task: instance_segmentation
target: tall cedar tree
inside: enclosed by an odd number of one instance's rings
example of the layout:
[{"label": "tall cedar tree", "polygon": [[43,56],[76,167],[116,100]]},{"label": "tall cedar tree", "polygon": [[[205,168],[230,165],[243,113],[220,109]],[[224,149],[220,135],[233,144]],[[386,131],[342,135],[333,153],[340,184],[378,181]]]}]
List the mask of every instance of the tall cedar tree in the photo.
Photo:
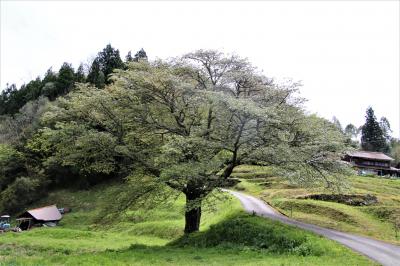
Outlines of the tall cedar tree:
[{"label": "tall cedar tree", "polygon": [[73,67],[68,63],[64,62],[59,71],[56,84],[57,88],[57,95],[64,95],[68,93],[70,91],[74,84],[75,80],[75,73]]},{"label": "tall cedar tree", "polygon": [[134,60],[134,59],[131,54],[131,51],[129,51],[125,58],[125,61],[128,62],[133,62]]},{"label": "tall cedar tree", "polygon": [[35,100],[40,97],[40,96],[42,92],[42,85],[43,87],[42,81],[40,77],[35,78],[37,79],[31,81],[26,85],[27,93],[26,98],[26,102]]},{"label": "tall cedar tree", "polygon": [[93,84],[98,88],[103,88],[105,85],[105,76],[102,70],[98,59],[96,58],[93,62],[90,69],[89,73],[87,77],[87,81]]},{"label": "tall cedar tree", "polygon": [[369,151],[384,152],[386,153],[389,152],[389,147],[385,139],[384,133],[381,127],[374,114],[372,107],[369,107],[366,112],[366,121],[362,128],[361,145],[363,150]]},{"label": "tall cedar tree", "polygon": [[86,78],[85,76],[84,69],[83,65],[81,64],[80,64],[75,74],[75,81],[80,83],[84,83]]},{"label": "tall cedar tree", "polygon": [[16,101],[15,100],[17,92],[17,88],[15,84],[10,84],[12,85],[7,84],[1,95],[0,104],[0,114],[11,114],[16,112],[19,108]]},{"label": "tall cedar tree", "polygon": [[147,61],[148,58],[146,53],[143,48],[136,53],[134,58],[133,61],[138,62],[141,60]]},{"label": "tall cedar tree", "polygon": [[[104,51],[99,52],[93,63],[91,67],[88,76],[86,80],[100,88],[104,87],[104,84],[110,84],[112,82],[107,77],[112,73],[114,69],[123,69],[125,65],[120,57],[119,49],[115,49],[109,44],[102,50]],[[104,83],[103,82],[104,79]]]}]

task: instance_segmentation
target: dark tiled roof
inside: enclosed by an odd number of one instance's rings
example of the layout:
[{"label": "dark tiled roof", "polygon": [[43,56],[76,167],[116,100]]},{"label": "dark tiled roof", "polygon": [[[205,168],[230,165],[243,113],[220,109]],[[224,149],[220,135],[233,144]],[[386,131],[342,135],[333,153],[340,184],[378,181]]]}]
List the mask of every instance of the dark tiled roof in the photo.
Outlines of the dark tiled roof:
[{"label": "dark tiled roof", "polygon": [[377,160],[386,161],[390,161],[395,160],[381,152],[360,151],[354,151],[356,152],[351,152],[347,154],[352,157],[356,157],[360,158]]}]

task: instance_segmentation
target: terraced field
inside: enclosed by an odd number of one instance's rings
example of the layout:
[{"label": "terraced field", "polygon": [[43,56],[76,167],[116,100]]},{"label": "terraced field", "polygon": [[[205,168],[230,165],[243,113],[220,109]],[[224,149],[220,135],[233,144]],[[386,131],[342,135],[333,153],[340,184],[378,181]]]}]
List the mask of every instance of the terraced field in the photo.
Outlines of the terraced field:
[{"label": "terraced field", "polygon": [[300,198],[311,194],[330,193],[330,192],[320,188],[306,189],[293,185],[281,177],[277,177],[273,169],[266,167],[242,166],[237,168],[234,175],[242,181],[236,187],[237,190],[246,192],[252,194],[261,198],[284,214],[293,218],[304,222],[311,223],[330,228],[383,240],[397,244],[400,244],[400,232],[396,235],[395,227],[400,225],[400,179],[395,180],[378,177],[352,176],[347,179],[349,187],[345,194],[360,194],[364,195],[369,194],[377,197],[378,202],[368,206],[352,206],[341,203],[317,200],[305,199]]}]

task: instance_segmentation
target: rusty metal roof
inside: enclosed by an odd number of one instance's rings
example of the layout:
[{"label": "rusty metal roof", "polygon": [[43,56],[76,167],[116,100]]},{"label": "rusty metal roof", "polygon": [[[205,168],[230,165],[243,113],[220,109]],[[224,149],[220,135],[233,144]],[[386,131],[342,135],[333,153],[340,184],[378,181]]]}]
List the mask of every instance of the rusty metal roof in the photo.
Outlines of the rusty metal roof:
[{"label": "rusty metal roof", "polygon": [[52,206],[48,206],[29,210],[26,212],[28,213],[37,220],[50,221],[56,221],[61,220],[62,216],[57,207],[55,206],[57,205],[50,205]]},{"label": "rusty metal roof", "polygon": [[355,151],[347,154],[352,157],[356,157],[360,158],[376,160],[387,161],[393,161],[394,159],[388,156],[381,152],[362,151]]}]

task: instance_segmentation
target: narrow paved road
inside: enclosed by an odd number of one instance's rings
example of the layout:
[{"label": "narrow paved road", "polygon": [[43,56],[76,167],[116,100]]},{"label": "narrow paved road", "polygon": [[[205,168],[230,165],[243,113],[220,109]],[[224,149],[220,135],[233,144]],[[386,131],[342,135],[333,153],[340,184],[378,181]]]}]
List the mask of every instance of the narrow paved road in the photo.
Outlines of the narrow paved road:
[{"label": "narrow paved road", "polygon": [[280,221],[287,224],[296,226],[303,229],[308,230],[336,241],[350,248],[355,251],[360,253],[385,266],[400,266],[400,246],[390,244],[380,241],[368,238],[341,232],[334,230],[325,228],[310,224],[308,224],[293,220],[279,213],[260,199],[242,193],[226,190],[240,200],[245,210],[250,213],[255,212],[257,215]]}]

